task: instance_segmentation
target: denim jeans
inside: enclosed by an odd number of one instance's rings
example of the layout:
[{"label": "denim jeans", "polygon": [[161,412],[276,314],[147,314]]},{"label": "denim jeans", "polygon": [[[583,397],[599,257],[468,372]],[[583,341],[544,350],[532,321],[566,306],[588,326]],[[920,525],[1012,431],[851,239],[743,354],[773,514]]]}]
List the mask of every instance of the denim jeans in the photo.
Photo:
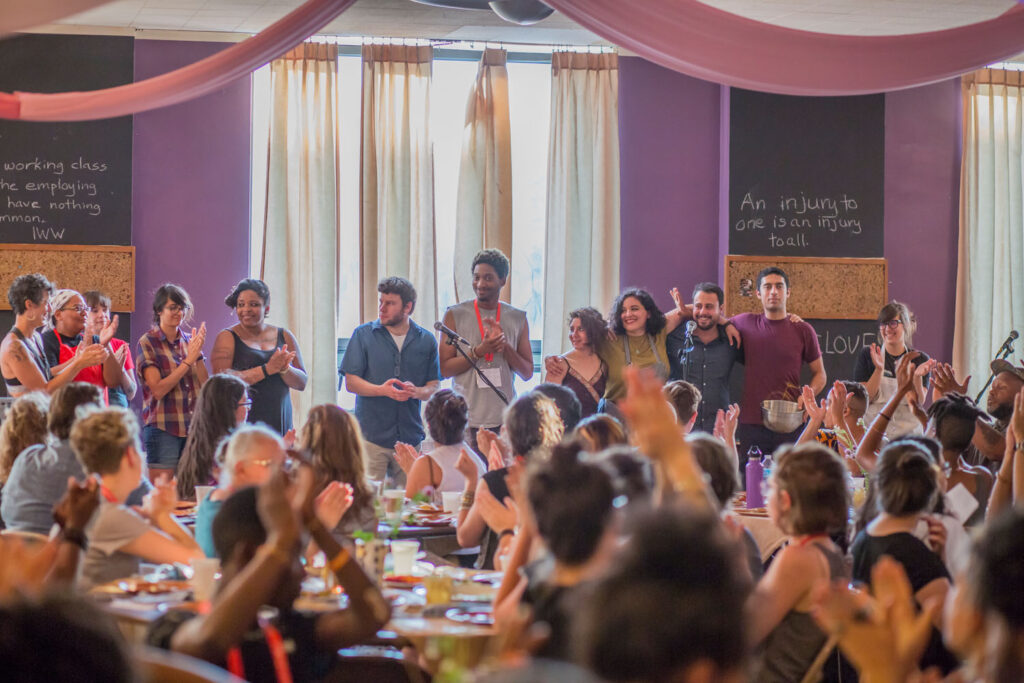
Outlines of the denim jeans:
[{"label": "denim jeans", "polygon": [[143,441],[148,465],[153,468],[175,470],[180,457],[185,445],[186,438],[173,435],[152,425],[148,425],[143,428]]}]

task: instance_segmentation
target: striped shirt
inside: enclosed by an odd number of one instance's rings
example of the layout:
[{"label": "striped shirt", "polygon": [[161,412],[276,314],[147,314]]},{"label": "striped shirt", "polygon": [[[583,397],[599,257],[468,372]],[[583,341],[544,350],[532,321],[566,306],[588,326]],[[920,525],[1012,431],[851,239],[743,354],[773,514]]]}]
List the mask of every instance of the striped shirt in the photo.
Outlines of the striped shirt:
[{"label": "striped shirt", "polygon": [[142,424],[154,426],[175,436],[186,437],[197,398],[197,384],[192,370],[186,373],[175,387],[159,399],[155,398],[144,379],[146,369],[154,366],[160,373],[161,378],[166,377],[186,359],[189,334],[179,330],[178,338],[171,343],[159,327],[155,327],[140,338],[138,343],[137,372],[143,396]]}]

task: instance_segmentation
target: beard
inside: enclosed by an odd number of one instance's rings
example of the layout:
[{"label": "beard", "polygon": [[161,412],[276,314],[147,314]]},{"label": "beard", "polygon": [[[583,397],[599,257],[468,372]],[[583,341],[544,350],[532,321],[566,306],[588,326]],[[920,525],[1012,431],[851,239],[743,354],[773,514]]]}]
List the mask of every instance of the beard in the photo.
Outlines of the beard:
[{"label": "beard", "polygon": [[991,416],[997,420],[1004,422],[1008,420],[1013,414],[1013,404],[1000,404],[992,408],[990,406],[988,411]]}]

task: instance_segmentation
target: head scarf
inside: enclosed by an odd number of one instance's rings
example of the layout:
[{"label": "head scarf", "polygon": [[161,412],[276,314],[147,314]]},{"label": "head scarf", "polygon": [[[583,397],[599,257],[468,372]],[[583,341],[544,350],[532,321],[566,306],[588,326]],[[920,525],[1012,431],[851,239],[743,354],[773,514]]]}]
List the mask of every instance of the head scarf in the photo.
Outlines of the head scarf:
[{"label": "head scarf", "polygon": [[50,299],[51,312],[50,321],[51,328],[55,328],[56,324],[56,313],[64,307],[70,300],[76,296],[81,296],[80,293],[72,289],[58,289]]}]

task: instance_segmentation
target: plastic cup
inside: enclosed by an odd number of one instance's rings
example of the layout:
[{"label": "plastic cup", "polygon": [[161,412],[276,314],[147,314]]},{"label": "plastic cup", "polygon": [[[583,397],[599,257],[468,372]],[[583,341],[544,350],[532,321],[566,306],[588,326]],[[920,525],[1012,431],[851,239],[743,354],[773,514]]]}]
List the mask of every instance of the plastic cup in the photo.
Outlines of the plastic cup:
[{"label": "plastic cup", "polygon": [[462,493],[457,491],[455,492],[443,492],[441,493],[444,512],[453,513],[458,512],[461,502]]},{"label": "plastic cup", "polygon": [[419,542],[414,540],[396,540],[391,542],[390,545],[393,563],[393,574],[397,576],[407,576],[412,574],[414,564],[419,548]]},{"label": "plastic cup", "polygon": [[214,594],[217,576],[220,569],[220,560],[216,558],[197,558],[190,561],[193,571],[193,575],[190,583],[194,599],[198,602],[211,600]]},{"label": "plastic cup", "polygon": [[195,493],[197,506],[201,505],[205,501],[209,495],[216,487],[212,486],[195,486]]},{"label": "plastic cup", "polygon": [[400,521],[405,498],[403,489],[390,489],[384,491],[382,499],[383,501],[383,509],[385,517],[389,522],[396,522]]}]

